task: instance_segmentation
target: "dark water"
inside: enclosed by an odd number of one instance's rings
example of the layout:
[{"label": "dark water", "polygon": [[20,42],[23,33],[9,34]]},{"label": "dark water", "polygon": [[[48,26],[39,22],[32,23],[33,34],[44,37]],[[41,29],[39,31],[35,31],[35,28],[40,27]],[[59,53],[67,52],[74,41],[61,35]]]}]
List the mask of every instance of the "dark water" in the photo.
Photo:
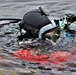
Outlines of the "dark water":
[{"label": "dark water", "polygon": [[[7,25],[0,28],[0,50],[1,54],[0,55],[4,57],[6,57],[6,59],[4,59],[0,60],[0,75],[12,75],[10,74],[17,75],[76,75],[76,60],[74,60],[70,62],[65,64],[64,66],[48,64],[46,65],[41,64],[37,64],[31,63],[27,61],[24,61],[25,65],[22,65],[23,61],[15,58],[11,56],[12,55],[7,52],[11,51],[9,52],[15,51],[19,49],[20,49],[20,47],[17,42],[17,37],[19,34],[19,28],[18,24],[9,24],[11,25]],[[27,12],[33,9],[37,9],[40,5],[45,10],[50,13],[50,15],[54,18],[59,18],[63,16],[63,15],[67,13],[71,13],[76,14],[76,0],[0,0],[0,18],[21,18],[22,20],[23,15]],[[61,42],[64,42],[59,45],[52,48],[52,50],[55,50],[56,52],[56,48],[58,50],[63,50],[70,51],[75,53],[76,51],[76,38],[72,38],[74,39],[68,39]],[[5,32],[9,32],[11,34],[4,35]],[[76,27],[74,24],[73,28],[76,29]]]}]

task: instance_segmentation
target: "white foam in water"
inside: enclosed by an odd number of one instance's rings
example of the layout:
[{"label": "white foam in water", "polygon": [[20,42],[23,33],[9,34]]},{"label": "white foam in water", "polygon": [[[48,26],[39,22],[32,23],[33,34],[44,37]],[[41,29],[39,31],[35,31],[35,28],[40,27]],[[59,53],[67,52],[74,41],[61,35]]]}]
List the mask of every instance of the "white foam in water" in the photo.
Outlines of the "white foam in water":
[{"label": "white foam in water", "polygon": [[0,21],[0,24],[5,24],[11,22],[9,21],[5,20],[7,21]]}]

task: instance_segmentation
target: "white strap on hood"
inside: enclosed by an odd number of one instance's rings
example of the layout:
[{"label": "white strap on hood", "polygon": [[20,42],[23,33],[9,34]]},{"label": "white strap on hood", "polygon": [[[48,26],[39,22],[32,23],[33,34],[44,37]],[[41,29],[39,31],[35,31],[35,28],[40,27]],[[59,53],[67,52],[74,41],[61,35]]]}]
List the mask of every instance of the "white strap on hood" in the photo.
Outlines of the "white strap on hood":
[{"label": "white strap on hood", "polygon": [[49,24],[41,28],[39,32],[39,38],[42,39],[42,35],[43,33],[56,27],[56,25],[54,21],[55,20],[52,20],[48,15],[48,18],[51,22],[51,24]]}]

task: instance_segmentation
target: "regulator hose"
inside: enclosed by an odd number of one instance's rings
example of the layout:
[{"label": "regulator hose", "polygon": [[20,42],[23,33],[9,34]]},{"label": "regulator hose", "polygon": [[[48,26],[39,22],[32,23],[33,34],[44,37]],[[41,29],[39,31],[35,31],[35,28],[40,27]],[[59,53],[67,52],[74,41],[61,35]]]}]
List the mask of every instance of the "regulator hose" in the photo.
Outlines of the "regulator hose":
[{"label": "regulator hose", "polygon": [[0,18],[0,22],[2,20],[12,20],[21,21],[23,19],[13,18]]}]

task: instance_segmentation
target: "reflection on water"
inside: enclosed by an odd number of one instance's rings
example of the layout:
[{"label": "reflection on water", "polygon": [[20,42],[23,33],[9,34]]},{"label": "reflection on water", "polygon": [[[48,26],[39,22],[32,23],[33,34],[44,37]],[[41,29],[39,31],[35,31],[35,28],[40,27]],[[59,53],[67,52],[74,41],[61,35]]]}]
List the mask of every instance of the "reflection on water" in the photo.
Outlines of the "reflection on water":
[{"label": "reflection on water", "polygon": [[[8,75],[8,74],[11,75],[9,74],[16,75],[36,75],[34,74],[39,75],[75,75],[76,73],[76,57],[73,61],[65,63],[64,67],[63,65],[54,65],[50,63],[49,63],[46,65],[41,64],[37,63],[27,62],[29,61],[23,61],[19,59],[17,59],[10,54],[10,52],[13,52],[21,48],[18,44],[17,41],[17,37],[19,34],[19,28],[18,24],[9,24],[11,25],[7,25],[0,28],[0,53],[1,51],[0,56],[0,74],[2,75],[2,74]],[[76,1],[74,0],[64,0],[66,1],[62,0],[63,1],[59,0],[58,1],[56,0],[45,0],[47,1],[43,0],[10,0],[12,1],[8,0],[0,0],[0,16],[1,18],[5,17],[6,18],[10,17],[15,18],[22,18],[24,14],[30,10],[35,9],[36,9],[40,6],[42,6],[44,9],[45,10],[52,16],[50,17],[56,18],[61,17],[66,13],[71,13],[76,14],[76,10],[75,12],[76,6]],[[75,53],[76,51],[76,38],[72,40],[68,39],[68,41],[66,38],[63,42],[56,46],[52,47],[51,48],[51,52],[54,52],[60,50],[64,51],[63,50]],[[4,34],[5,32],[10,33],[8,34]],[[6,71],[8,73],[6,74],[5,73]]]}]

